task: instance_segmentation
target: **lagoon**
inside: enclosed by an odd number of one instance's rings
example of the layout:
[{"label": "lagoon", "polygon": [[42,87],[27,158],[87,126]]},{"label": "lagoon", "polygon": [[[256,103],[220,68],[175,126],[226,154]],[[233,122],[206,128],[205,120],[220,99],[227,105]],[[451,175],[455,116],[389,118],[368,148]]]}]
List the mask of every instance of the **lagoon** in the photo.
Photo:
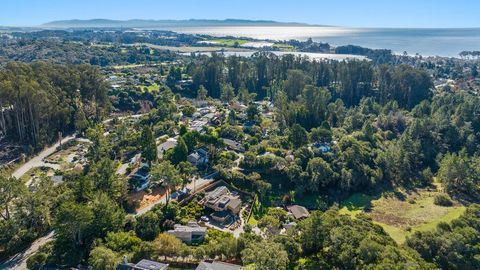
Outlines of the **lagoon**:
[{"label": "lagoon", "polygon": [[303,40],[310,38],[318,42],[325,42],[335,46],[352,44],[375,49],[391,49],[394,53],[401,54],[406,52],[411,55],[418,53],[425,56],[438,56],[457,57],[460,52],[466,50],[480,50],[480,28],[450,29],[418,29],[371,28],[358,28],[336,27],[309,26],[216,26],[214,27],[174,27],[164,30],[170,30],[183,33],[194,34],[205,34],[219,37],[224,36],[246,37],[265,40],[288,40],[292,39]]}]

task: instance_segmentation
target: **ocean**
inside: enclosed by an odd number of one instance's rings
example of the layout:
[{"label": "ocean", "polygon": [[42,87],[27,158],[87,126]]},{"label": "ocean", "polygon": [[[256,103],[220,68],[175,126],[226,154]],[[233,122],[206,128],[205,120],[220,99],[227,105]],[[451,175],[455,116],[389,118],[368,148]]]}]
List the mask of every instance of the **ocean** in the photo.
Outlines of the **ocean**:
[{"label": "ocean", "polygon": [[424,56],[435,56],[458,57],[461,51],[480,51],[480,28],[452,29],[412,29],[366,28],[328,27],[312,26],[239,26],[235,27],[227,26],[216,26],[212,27],[179,27],[167,29],[178,32],[193,34],[203,34],[215,36],[225,36],[246,37],[258,39],[281,40],[297,39],[302,41],[312,37],[313,41],[328,43],[335,46],[346,45],[356,45],[376,49],[391,49],[394,53],[401,54],[406,52],[410,55],[420,54]]}]

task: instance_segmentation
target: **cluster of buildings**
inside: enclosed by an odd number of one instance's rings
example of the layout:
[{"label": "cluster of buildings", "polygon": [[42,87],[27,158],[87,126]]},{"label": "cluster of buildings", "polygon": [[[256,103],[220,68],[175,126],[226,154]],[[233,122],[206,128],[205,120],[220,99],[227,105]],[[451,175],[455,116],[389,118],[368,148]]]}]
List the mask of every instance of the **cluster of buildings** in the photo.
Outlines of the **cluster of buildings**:
[{"label": "cluster of buildings", "polygon": [[[139,262],[135,264],[127,262],[126,257],[124,257],[123,262],[117,268],[117,270],[168,270],[170,265],[162,263],[143,259]],[[219,261],[201,261],[195,269],[196,270],[239,270],[244,269],[242,266],[228,263]]]}]

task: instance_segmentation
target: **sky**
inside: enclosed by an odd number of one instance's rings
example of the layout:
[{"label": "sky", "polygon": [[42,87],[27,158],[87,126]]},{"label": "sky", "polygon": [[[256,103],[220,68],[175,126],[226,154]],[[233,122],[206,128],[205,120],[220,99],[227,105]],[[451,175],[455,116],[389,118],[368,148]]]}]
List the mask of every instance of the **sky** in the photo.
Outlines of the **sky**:
[{"label": "sky", "polygon": [[7,26],[35,26],[55,20],[104,18],[121,20],[130,19],[221,19],[232,18],[239,19],[272,20],[284,22],[298,22],[325,25],[366,27],[457,28],[480,27],[480,1],[476,0],[0,0],[0,25]]}]

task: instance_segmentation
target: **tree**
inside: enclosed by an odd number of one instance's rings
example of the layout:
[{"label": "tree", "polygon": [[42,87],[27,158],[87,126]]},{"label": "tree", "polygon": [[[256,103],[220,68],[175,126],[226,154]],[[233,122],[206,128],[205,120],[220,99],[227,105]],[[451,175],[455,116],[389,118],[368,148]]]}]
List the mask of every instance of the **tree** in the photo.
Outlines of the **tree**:
[{"label": "tree", "polygon": [[153,162],[157,160],[157,149],[155,140],[150,126],[148,125],[147,125],[143,128],[140,140],[140,144],[142,152],[142,156],[151,164]]},{"label": "tree", "polygon": [[289,100],[296,100],[297,98],[302,92],[305,86],[305,76],[302,71],[298,70],[289,70],[288,72],[287,79],[284,83],[284,88]]},{"label": "tree", "polygon": [[83,113],[83,109],[80,107],[78,107],[75,112],[75,115],[74,124],[77,131],[81,132],[85,131],[88,127],[89,124],[84,112]]},{"label": "tree", "polygon": [[247,116],[247,119],[251,121],[257,120],[259,112],[257,106],[255,104],[251,103],[247,108],[246,112]]},{"label": "tree", "polygon": [[90,177],[94,182],[96,189],[104,192],[108,194],[110,198],[119,201],[126,195],[127,191],[127,181],[125,177],[120,176],[116,174],[117,163],[109,158],[105,157],[92,165],[90,173],[87,177]]},{"label": "tree", "polygon": [[477,65],[474,65],[472,68],[471,73],[472,77],[476,78],[479,74],[478,70]]},{"label": "tree", "polygon": [[201,85],[198,90],[197,93],[197,98],[198,100],[202,100],[202,101],[206,99],[208,94],[208,92],[206,88],[202,85]]},{"label": "tree", "polygon": [[113,251],[103,246],[99,246],[94,248],[93,248],[90,253],[89,264],[94,268],[92,269],[101,270],[116,270],[118,265],[121,263],[121,257]]},{"label": "tree", "polygon": [[98,193],[92,202],[92,209],[94,216],[92,221],[91,228],[95,235],[99,237],[103,237],[107,235],[108,232],[120,230],[123,227],[125,214],[123,210],[113,200],[109,198],[107,194],[103,193]]},{"label": "tree", "polygon": [[309,176],[310,182],[306,188],[306,190],[310,190],[314,192],[318,191],[320,187],[325,187],[329,185],[334,179],[334,173],[329,163],[327,163],[323,158],[317,157],[312,159],[308,162],[307,169]]},{"label": "tree", "polygon": [[156,247],[156,253],[160,256],[170,256],[168,257],[174,256],[178,256],[178,254],[182,245],[182,243],[179,239],[172,235],[167,233],[162,233],[155,238],[154,243]]},{"label": "tree", "polygon": [[255,269],[262,270],[276,270],[287,269],[288,261],[288,255],[284,248],[281,244],[276,243],[264,240],[260,242],[256,242],[249,243],[245,249],[241,253],[242,261],[246,264],[255,264]]},{"label": "tree", "polygon": [[166,191],[166,201],[168,205],[169,200],[169,196],[170,190],[181,184],[182,180],[177,169],[175,167],[170,161],[162,161],[162,162],[154,166],[151,172],[151,181],[156,184],[161,184],[165,187]]},{"label": "tree", "polygon": [[21,198],[22,194],[26,193],[25,185],[21,181],[14,178],[8,178],[0,175],[0,214],[4,220],[9,220],[11,217],[11,205],[17,198]]},{"label": "tree", "polygon": [[296,148],[300,147],[305,144],[308,143],[308,134],[306,130],[301,126],[299,124],[295,124],[290,128],[289,139],[289,140],[293,147]]},{"label": "tree", "polygon": [[170,157],[172,163],[176,165],[179,164],[179,163],[187,160],[188,153],[188,149],[186,144],[183,138],[181,137],[179,137],[177,141],[177,144],[173,149],[172,153]]},{"label": "tree", "polygon": [[190,177],[192,177],[197,171],[197,167],[195,166],[191,163],[187,161],[181,161],[177,166],[177,168],[183,180],[182,185],[185,186],[189,181]]},{"label": "tree", "polygon": [[44,266],[45,266],[48,257],[47,254],[43,253],[44,252],[39,252],[34,254],[27,259],[27,268],[33,270],[37,270]]},{"label": "tree", "polygon": [[253,98],[252,94],[255,95],[254,93],[249,93],[247,88],[243,87],[240,87],[239,91],[237,96],[239,101],[245,104],[249,104],[252,100],[253,102]]},{"label": "tree", "polygon": [[59,208],[55,220],[55,224],[54,228],[56,233],[56,238],[53,249],[53,256],[58,264],[65,265],[77,265],[86,254],[85,253],[86,247],[90,245],[93,240],[92,236],[94,232],[91,229],[91,225],[94,218],[94,214],[91,207],[74,202],[68,201],[62,204]]},{"label": "tree", "polygon": [[135,232],[140,238],[144,240],[149,241],[153,240],[159,234],[161,230],[161,220],[159,216],[155,213],[152,211],[150,211],[142,215],[137,218],[137,224],[135,228]]},{"label": "tree", "polygon": [[438,178],[444,185],[445,190],[452,195],[468,195],[474,198],[480,198],[479,182],[480,180],[480,171],[478,168],[480,161],[478,158],[467,158],[465,151],[458,154],[447,154],[441,161],[439,170],[437,176]]},{"label": "tree", "polygon": [[221,90],[221,94],[220,99],[225,102],[231,102],[235,96],[234,89],[232,85],[230,84],[223,84]]},{"label": "tree", "polygon": [[142,244],[142,240],[134,234],[136,233],[132,231],[125,232],[121,231],[119,232],[109,232],[105,240],[105,246],[110,249],[116,252],[123,254],[132,252],[138,248]]}]

